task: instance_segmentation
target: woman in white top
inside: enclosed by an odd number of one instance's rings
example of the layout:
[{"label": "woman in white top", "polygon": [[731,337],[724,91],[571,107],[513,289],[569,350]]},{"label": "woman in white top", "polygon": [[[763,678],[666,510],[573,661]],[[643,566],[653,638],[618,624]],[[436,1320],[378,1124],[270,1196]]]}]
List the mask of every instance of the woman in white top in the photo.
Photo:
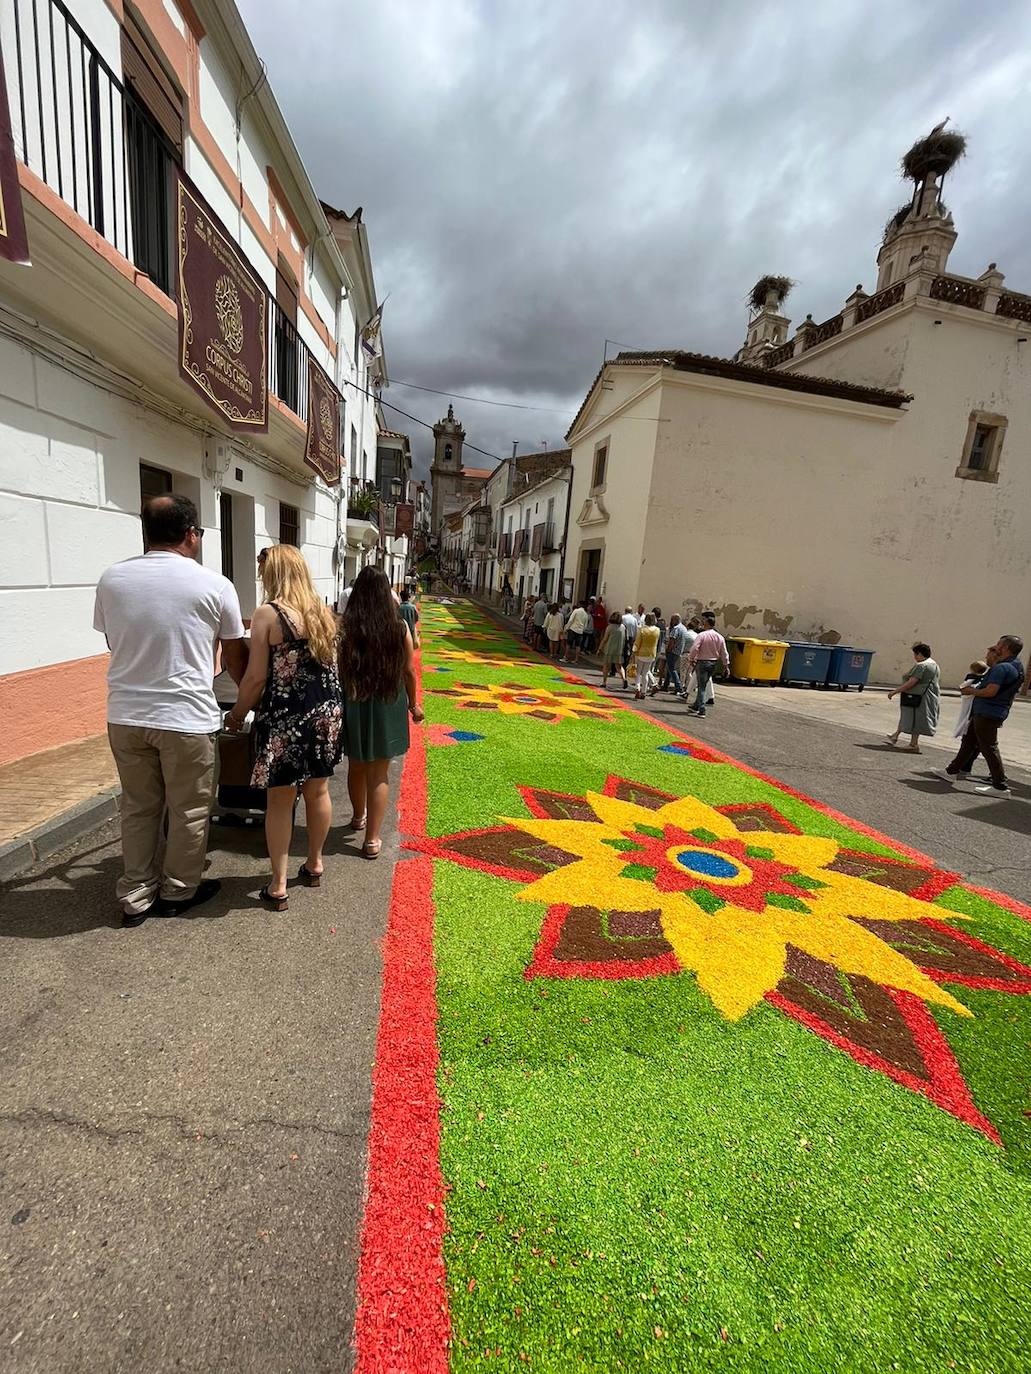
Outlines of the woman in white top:
[{"label": "woman in white top", "polygon": [[565,628],[565,623],[558,603],[552,603],[549,607],[543,625],[543,632],[548,642],[549,654],[552,659],[558,659]]}]

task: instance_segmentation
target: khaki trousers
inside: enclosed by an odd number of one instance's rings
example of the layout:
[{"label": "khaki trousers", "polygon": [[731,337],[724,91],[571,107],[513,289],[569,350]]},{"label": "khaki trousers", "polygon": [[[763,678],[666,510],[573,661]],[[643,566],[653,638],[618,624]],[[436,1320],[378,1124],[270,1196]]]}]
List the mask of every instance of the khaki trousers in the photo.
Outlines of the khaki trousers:
[{"label": "khaki trousers", "polygon": [[[136,726],[108,724],[108,736],[122,788],[121,825],[124,872],[116,886],[116,894],[127,915],[145,910],[159,893],[163,898],[182,902],[193,896],[200,882],[205,862],[214,779],[216,735],[194,734]],[[167,837],[163,837],[163,821],[167,811]]]}]

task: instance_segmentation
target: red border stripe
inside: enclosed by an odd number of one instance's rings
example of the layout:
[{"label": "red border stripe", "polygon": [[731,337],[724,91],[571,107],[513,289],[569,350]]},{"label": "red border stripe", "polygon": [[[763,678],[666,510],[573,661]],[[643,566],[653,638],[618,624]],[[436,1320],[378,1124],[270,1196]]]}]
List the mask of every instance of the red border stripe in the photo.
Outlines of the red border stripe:
[{"label": "red border stripe", "polygon": [[[399,861],[395,870],[384,950],[383,992],[374,1071],[366,1209],[362,1231],[355,1338],[357,1374],[447,1374],[450,1328],[442,1245],[445,1228],[444,1185],[440,1164],[440,1107],[436,1078],[438,1059],[433,941],[432,858],[421,856]],[[426,748],[422,731],[414,730],[402,777],[398,807],[401,826],[417,834],[425,834],[427,797]]]}]

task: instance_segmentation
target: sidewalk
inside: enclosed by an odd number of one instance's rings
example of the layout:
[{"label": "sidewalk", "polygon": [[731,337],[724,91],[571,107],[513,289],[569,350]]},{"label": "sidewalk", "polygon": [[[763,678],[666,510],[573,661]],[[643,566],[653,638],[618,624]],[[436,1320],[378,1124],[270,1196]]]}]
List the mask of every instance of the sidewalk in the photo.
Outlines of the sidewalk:
[{"label": "sidewalk", "polygon": [[34,754],[0,767],[0,881],[18,875],[40,860],[78,839],[117,815],[118,777],[106,735],[98,735]]}]

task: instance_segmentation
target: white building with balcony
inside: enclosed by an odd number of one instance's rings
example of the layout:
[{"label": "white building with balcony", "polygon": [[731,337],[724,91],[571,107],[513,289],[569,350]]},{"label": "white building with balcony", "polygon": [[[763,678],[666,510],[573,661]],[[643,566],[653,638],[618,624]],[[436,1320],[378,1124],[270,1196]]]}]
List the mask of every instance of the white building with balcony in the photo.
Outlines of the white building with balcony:
[{"label": "white building with balcony", "polygon": [[569,449],[531,456],[521,461],[532,466],[515,470],[512,494],[499,505],[498,578],[508,578],[520,608],[524,597],[541,593],[549,600],[563,602],[566,577],[564,548],[567,535],[569,493],[572,476]]},{"label": "white building with balcony", "polygon": [[[364,350],[362,332],[378,306],[362,218],[322,207],[232,0],[3,0],[0,34],[32,266],[0,262],[0,532],[0,707],[6,720],[0,762],[104,729],[106,645],[91,627],[94,586],[105,566],[141,551],[140,499],[165,490],[179,490],[196,501],[207,533],[203,560],[234,580],[246,615],[256,605],[255,555],[263,545],[288,541],[302,548],[325,599],[335,600],[347,549],[361,561],[374,557],[379,525],[353,525],[339,499],[351,480],[375,479],[378,387],[386,380],[381,350]],[[240,433],[180,375],[176,189],[180,169],[261,287],[267,324],[267,430]],[[310,356],[341,394],[341,484],[326,484],[305,462]]]}]

